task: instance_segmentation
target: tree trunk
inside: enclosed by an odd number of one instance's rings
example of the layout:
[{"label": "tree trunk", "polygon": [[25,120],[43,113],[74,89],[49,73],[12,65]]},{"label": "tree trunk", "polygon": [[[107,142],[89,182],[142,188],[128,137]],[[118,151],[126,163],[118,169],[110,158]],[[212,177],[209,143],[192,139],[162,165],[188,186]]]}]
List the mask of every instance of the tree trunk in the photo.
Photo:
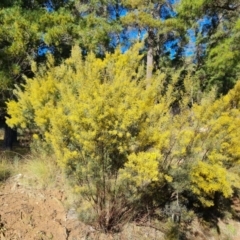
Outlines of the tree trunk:
[{"label": "tree trunk", "polygon": [[4,146],[2,146],[6,149],[10,149],[11,150],[13,146],[13,143],[17,141],[17,131],[11,128],[6,124],[5,123],[4,130]]},{"label": "tree trunk", "polygon": [[153,70],[153,53],[154,37],[154,33],[152,29],[149,29],[148,34],[147,43],[148,47],[147,58],[147,63],[146,80],[146,84],[147,88],[151,83],[151,81]]},{"label": "tree trunk", "polygon": [[148,52],[147,55],[147,77],[146,75],[147,81],[147,86],[149,86],[151,82],[152,75],[153,63],[153,48],[149,46]]}]

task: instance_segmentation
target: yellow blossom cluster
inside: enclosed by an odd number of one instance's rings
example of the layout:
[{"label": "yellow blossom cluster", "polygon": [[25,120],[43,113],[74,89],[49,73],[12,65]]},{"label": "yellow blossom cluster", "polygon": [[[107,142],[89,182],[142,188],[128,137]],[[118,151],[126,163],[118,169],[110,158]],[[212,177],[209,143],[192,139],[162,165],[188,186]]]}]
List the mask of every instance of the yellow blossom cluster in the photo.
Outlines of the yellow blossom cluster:
[{"label": "yellow blossom cluster", "polygon": [[[215,192],[220,192],[225,197],[230,197],[235,187],[239,187],[240,141],[239,131],[240,127],[240,81],[227,95],[216,100],[214,91],[198,99],[194,98],[192,84],[188,76],[184,79],[182,89],[176,89],[179,77],[173,74],[172,80],[166,80],[164,74],[156,73],[151,80],[151,84],[146,85],[144,69],[141,63],[142,56],[138,53],[142,45],[138,44],[123,55],[119,50],[112,54],[107,54],[103,60],[98,58],[93,54],[89,54],[84,60],[78,47],[72,48],[72,56],[59,66],[55,66],[53,59],[49,58],[48,66],[37,70],[34,79],[27,79],[22,91],[19,87],[15,93],[18,101],[8,101],[8,113],[11,117],[6,121],[9,125],[24,129],[29,128],[38,129],[39,135],[35,139],[48,142],[51,146],[58,159],[59,164],[69,173],[73,174],[77,178],[80,185],[86,180],[97,179],[94,189],[98,192],[101,184],[107,188],[104,181],[107,177],[111,183],[113,178],[133,184],[138,188],[145,187],[152,182],[167,182],[180,192],[186,190],[191,191],[204,206],[212,206]],[[173,103],[177,103],[178,113],[173,113]],[[183,180],[178,181],[181,175]]]}]

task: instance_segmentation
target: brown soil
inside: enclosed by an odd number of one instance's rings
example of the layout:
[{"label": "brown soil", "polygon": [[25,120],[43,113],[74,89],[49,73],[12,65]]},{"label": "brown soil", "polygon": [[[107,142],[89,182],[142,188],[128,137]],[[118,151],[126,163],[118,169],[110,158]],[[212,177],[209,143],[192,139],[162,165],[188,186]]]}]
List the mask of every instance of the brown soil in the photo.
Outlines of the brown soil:
[{"label": "brown soil", "polygon": [[40,190],[28,189],[25,187],[20,185],[18,178],[22,175],[18,175],[8,180],[5,184],[0,187],[0,239],[13,240],[17,239],[32,240],[43,240],[52,239],[63,240],[84,239],[90,229],[82,223],[78,221],[76,215],[73,210],[66,211],[63,206],[62,202],[65,198],[63,192],[56,190]]}]

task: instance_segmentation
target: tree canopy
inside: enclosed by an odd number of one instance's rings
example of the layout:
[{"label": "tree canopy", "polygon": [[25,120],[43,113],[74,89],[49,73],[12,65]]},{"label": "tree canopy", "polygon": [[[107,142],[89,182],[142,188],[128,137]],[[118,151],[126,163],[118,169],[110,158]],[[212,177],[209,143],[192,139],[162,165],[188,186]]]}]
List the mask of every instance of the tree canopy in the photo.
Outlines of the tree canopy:
[{"label": "tree canopy", "polygon": [[[233,86],[239,76],[239,51],[238,42],[239,38],[238,34],[239,28],[239,19],[240,7],[239,2],[234,0],[228,1],[229,0],[215,1],[193,1],[183,0],[179,2],[178,10],[178,14],[181,19],[183,19],[188,27],[192,27],[196,33],[197,38],[196,42],[200,55],[196,50],[196,69],[195,73],[206,89],[210,86],[217,85],[219,88],[219,92],[226,94]],[[207,16],[209,19],[209,23],[201,28],[196,24],[198,19],[202,19]]]},{"label": "tree canopy", "polygon": [[[123,39],[130,41],[123,32],[139,31],[146,34],[145,48],[147,76],[151,78],[151,72],[160,69],[166,73],[172,68],[179,69],[192,73],[193,78],[201,84],[203,90],[209,89],[214,85],[218,86],[220,94],[228,92],[233,86],[239,74],[238,34],[239,26],[239,4],[235,1],[193,1],[183,0],[178,2],[174,1],[121,1],[117,0],[99,1],[92,0],[88,1],[65,1],[61,0],[51,1],[35,1],[13,0],[1,2],[1,24],[2,28],[0,33],[1,65],[1,89],[14,89],[13,84],[21,82],[22,74],[32,75],[29,63],[33,60],[39,62],[45,61],[44,55],[47,51],[51,51],[59,62],[70,56],[70,50],[73,45],[78,44],[86,55],[91,49],[102,58],[106,52],[113,52],[116,44],[123,44]],[[192,29],[196,38],[194,54],[189,58],[185,52],[188,39],[188,29]],[[170,58],[166,45],[170,41],[176,54]],[[208,16],[208,23],[201,25],[200,21]],[[44,49],[39,56],[39,48]],[[136,41],[140,40],[136,36]]]}]

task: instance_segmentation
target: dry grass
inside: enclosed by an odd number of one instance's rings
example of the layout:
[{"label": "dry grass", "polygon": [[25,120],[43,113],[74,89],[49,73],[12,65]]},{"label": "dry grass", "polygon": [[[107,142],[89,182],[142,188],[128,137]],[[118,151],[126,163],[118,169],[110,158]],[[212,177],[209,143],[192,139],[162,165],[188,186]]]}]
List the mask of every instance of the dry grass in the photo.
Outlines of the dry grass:
[{"label": "dry grass", "polygon": [[83,232],[85,236],[84,237],[80,239],[97,240],[147,240],[165,240],[165,236],[162,232],[150,227],[138,226],[134,223],[128,223],[130,224],[126,224],[121,232],[113,234],[107,234],[100,232],[90,228],[86,225],[82,228],[82,232]]},{"label": "dry grass", "polygon": [[4,128],[0,128],[0,140],[3,140],[4,138]]},{"label": "dry grass", "polygon": [[13,166],[9,163],[8,159],[2,158],[0,161],[0,182],[7,180],[11,175],[13,170],[12,167]]},{"label": "dry grass", "polygon": [[60,171],[56,164],[54,157],[47,157],[41,158],[41,156],[38,157],[30,156],[28,158],[20,167],[22,169],[22,173],[24,177],[25,184],[26,184],[35,188],[40,188],[55,187],[53,186],[57,184],[58,177],[60,173]]},{"label": "dry grass", "polygon": [[6,180],[12,175],[14,174],[16,169],[15,162],[17,158],[17,157],[13,155],[13,154],[8,151],[1,151],[0,154],[0,182],[4,182]]}]

